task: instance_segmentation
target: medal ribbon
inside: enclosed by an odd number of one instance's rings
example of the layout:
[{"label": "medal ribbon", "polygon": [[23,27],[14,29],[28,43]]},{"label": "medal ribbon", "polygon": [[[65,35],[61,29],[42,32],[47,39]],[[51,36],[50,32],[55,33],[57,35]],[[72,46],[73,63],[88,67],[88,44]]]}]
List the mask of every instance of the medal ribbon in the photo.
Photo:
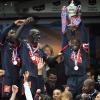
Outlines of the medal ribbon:
[{"label": "medal ribbon", "polygon": [[12,64],[15,65],[17,65],[13,62],[18,62],[17,59],[17,48],[18,47],[14,48],[12,55]]},{"label": "medal ribbon", "polygon": [[81,59],[80,53],[80,49],[79,48],[77,55],[76,54],[74,51],[74,61],[76,67],[78,65],[78,61],[79,63]]},{"label": "medal ribbon", "polygon": [[34,58],[34,53],[38,50],[38,46],[33,52],[33,50],[29,43],[26,43],[29,50],[31,54],[30,55],[31,60],[34,62],[32,58],[33,56]]}]

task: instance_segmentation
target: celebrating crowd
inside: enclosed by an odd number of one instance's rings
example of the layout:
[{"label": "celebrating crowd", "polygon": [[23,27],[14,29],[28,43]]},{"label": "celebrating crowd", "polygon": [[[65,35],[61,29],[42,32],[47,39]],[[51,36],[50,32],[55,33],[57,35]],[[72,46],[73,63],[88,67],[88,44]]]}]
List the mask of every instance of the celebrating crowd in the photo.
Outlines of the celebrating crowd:
[{"label": "celebrating crowd", "polygon": [[[62,48],[56,56],[51,46],[47,44],[46,44],[42,47],[40,47],[39,43],[41,32],[37,29],[33,28],[29,30],[28,34],[25,38],[21,38],[21,34],[23,34],[24,27],[30,24],[30,23],[34,23],[34,18],[30,17],[26,19],[20,19],[15,21],[9,26],[4,29],[0,36],[0,48],[1,55],[0,84],[0,100],[100,100],[100,94],[99,90],[100,86],[99,84],[96,84],[94,77],[93,70],[89,69],[88,70],[89,62],[88,58],[89,48],[89,43],[88,34],[83,23],[79,14],[80,12],[80,6],[78,6],[77,11],[78,14],[75,13],[76,9],[75,6],[73,11],[72,13],[69,9],[73,6],[73,0],[72,0],[71,4],[67,7],[65,5],[62,9],[61,15],[62,25],[62,34],[61,32],[62,40]],[[78,31],[80,33],[80,37],[77,36]],[[70,37],[67,36],[70,35]]]}]

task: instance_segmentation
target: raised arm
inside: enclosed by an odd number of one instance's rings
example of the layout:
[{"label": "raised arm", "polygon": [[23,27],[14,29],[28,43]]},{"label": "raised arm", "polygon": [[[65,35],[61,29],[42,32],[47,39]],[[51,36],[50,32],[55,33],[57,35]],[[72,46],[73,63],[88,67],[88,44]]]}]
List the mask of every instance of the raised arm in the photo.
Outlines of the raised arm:
[{"label": "raised arm", "polygon": [[24,20],[20,19],[15,21],[13,22],[15,23],[13,23],[4,29],[4,30],[1,34],[0,39],[1,43],[3,43],[7,36],[9,31],[15,27],[17,26],[21,26],[24,22]]},{"label": "raised arm", "polygon": [[39,58],[38,60],[37,67],[38,71],[37,84],[37,89],[41,89],[41,91],[44,91],[44,81],[43,74],[43,70],[45,63],[43,60],[43,58]]},{"label": "raised arm", "polygon": [[67,10],[66,6],[63,6],[61,12],[61,19],[62,29],[62,33],[64,33],[67,25],[66,21],[68,21],[66,19],[67,15],[67,11],[65,10]]},{"label": "raised arm", "polygon": [[89,36],[88,32],[87,32],[85,27],[82,21],[79,26],[79,29],[81,33],[81,39],[83,43],[88,43],[89,41]]},{"label": "raised arm", "polygon": [[0,42],[3,43],[8,33],[12,28],[16,26],[15,22],[14,24],[13,22],[12,24],[6,27],[3,31],[0,36]]},{"label": "raised arm", "polygon": [[16,100],[16,96],[18,92],[18,87],[15,85],[13,85],[12,88],[12,94],[10,100]]},{"label": "raised arm", "polygon": [[62,34],[62,48],[63,48],[68,45],[68,40],[67,35],[62,33],[61,36]]},{"label": "raised arm", "polygon": [[85,28],[85,27],[82,21],[79,26],[79,31],[80,29],[81,37],[80,35],[82,42],[82,48],[87,52],[89,52],[89,35]]},{"label": "raised arm", "polygon": [[24,84],[24,88],[26,99],[27,100],[33,100],[32,94],[28,83],[29,72],[27,71],[23,74],[24,78],[24,82],[23,86]]},{"label": "raised arm", "polygon": [[25,25],[29,23],[34,21],[32,17],[30,17],[25,20],[23,20],[23,22],[19,28],[17,29],[16,33],[15,38],[19,38],[19,36],[20,36],[22,31],[23,31]]},{"label": "raised arm", "polygon": [[65,34],[68,29],[67,23],[68,25],[67,21],[68,13],[67,15],[67,10],[66,6],[64,6],[62,7],[61,16],[61,22],[62,32],[61,36],[62,34],[62,48],[64,48],[68,43],[68,39],[66,35],[67,34]]}]

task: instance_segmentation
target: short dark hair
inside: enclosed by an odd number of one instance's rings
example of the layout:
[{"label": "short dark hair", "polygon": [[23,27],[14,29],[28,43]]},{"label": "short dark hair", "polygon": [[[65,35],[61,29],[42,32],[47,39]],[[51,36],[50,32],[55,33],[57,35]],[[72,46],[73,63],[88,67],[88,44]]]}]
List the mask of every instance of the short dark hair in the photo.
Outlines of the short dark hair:
[{"label": "short dark hair", "polygon": [[64,90],[65,90],[63,86],[58,86],[53,90],[61,90],[59,91],[64,92]]},{"label": "short dark hair", "polygon": [[94,73],[93,69],[87,69],[87,73],[90,73],[92,75],[90,76],[94,75]]}]

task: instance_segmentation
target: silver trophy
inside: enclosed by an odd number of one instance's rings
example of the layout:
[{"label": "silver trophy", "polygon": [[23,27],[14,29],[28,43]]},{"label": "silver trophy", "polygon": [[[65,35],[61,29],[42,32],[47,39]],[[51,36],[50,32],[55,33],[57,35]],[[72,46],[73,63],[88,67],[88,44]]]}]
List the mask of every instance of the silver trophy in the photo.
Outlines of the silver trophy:
[{"label": "silver trophy", "polygon": [[80,15],[81,7],[81,5],[75,6],[74,1],[72,0],[70,4],[68,5],[70,6],[67,6],[68,21],[69,19],[70,23],[68,24],[69,28],[73,28],[74,26],[79,24],[81,20],[80,17],[81,13]]}]

